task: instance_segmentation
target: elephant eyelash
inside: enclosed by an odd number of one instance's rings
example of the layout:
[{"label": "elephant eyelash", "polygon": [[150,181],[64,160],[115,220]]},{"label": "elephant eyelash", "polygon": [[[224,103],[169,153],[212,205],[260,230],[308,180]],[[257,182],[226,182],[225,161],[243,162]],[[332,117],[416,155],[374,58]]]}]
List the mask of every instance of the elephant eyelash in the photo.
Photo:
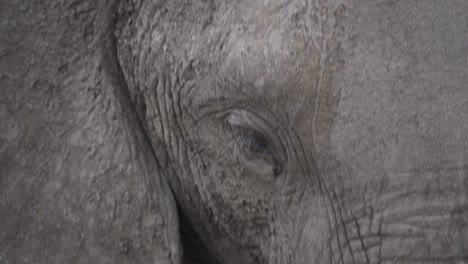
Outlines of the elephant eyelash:
[{"label": "elephant eyelash", "polygon": [[240,148],[248,151],[256,156],[263,157],[268,157],[272,156],[270,144],[266,138],[259,133],[253,130],[236,126],[231,128],[235,141],[236,145]]}]

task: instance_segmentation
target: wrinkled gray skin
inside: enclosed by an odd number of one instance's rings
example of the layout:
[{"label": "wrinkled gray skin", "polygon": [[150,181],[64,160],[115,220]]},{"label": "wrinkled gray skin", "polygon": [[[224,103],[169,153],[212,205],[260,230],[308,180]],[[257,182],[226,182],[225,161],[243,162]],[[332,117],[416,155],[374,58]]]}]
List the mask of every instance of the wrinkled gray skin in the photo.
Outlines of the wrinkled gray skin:
[{"label": "wrinkled gray skin", "polygon": [[468,263],[468,15],[467,0],[373,1],[369,0],[331,1],[310,0],[276,1],[179,0],[103,1],[9,1],[0,2],[0,263],[292,263]]}]

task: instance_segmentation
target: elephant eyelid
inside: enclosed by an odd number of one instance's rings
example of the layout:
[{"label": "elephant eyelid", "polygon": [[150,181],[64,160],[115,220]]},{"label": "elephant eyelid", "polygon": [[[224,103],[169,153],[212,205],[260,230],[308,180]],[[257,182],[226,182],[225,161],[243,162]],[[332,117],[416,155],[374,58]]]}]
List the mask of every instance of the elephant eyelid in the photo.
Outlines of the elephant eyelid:
[{"label": "elephant eyelid", "polygon": [[226,122],[232,127],[242,127],[246,129],[250,129],[260,135],[264,134],[268,134],[269,126],[265,121],[251,113],[245,110],[241,110],[237,111],[234,111],[228,114]]}]

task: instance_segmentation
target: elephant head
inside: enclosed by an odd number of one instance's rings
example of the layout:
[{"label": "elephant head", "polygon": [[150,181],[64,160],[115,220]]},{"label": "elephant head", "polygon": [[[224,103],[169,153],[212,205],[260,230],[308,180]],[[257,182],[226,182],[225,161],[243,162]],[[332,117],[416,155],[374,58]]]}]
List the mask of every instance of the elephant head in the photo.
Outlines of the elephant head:
[{"label": "elephant head", "polygon": [[[3,28],[22,32],[2,44],[7,63],[1,67],[0,83],[7,88],[1,96],[0,166],[6,176],[0,177],[0,217],[7,223],[0,226],[0,261],[52,263],[269,263],[273,264],[346,263],[465,263],[468,259],[468,105],[466,43],[468,34],[467,3],[461,0],[444,3],[439,1],[289,0],[268,1],[186,0],[78,1],[67,3],[56,0],[48,6],[26,3],[20,14],[34,18],[30,22],[1,23]],[[12,3],[2,10],[17,10]]]},{"label": "elephant head", "polygon": [[468,232],[466,151],[468,124],[467,91],[463,84],[467,77],[465,51],[462,35],[468,32],[467,20],[454,10],[467,10],[467,5],[461,2],[445,5],[434,2],[302,1],[144,1],[124,5],[117,32],[119,61],[133,102],[180,207],[181,228],[190,230],[183,240],[195,239],[214,263],[342,263],[466,261]]}]

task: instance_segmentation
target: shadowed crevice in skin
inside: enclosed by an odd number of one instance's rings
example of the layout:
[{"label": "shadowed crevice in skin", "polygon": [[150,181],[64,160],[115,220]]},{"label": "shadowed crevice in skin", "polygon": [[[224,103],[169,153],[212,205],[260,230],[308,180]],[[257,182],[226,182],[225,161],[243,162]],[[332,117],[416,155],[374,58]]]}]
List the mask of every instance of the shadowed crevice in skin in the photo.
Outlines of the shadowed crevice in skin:
[{"label": "shadowed crevice in skin", "polygon": [[180,230],[183,253],[182,264],[216,264],[220,263],[210,252],[207,246],[203,242],[202,240],[194,229],[191,222],[177,203],[177,207],[179,218],[179,226]]}]

